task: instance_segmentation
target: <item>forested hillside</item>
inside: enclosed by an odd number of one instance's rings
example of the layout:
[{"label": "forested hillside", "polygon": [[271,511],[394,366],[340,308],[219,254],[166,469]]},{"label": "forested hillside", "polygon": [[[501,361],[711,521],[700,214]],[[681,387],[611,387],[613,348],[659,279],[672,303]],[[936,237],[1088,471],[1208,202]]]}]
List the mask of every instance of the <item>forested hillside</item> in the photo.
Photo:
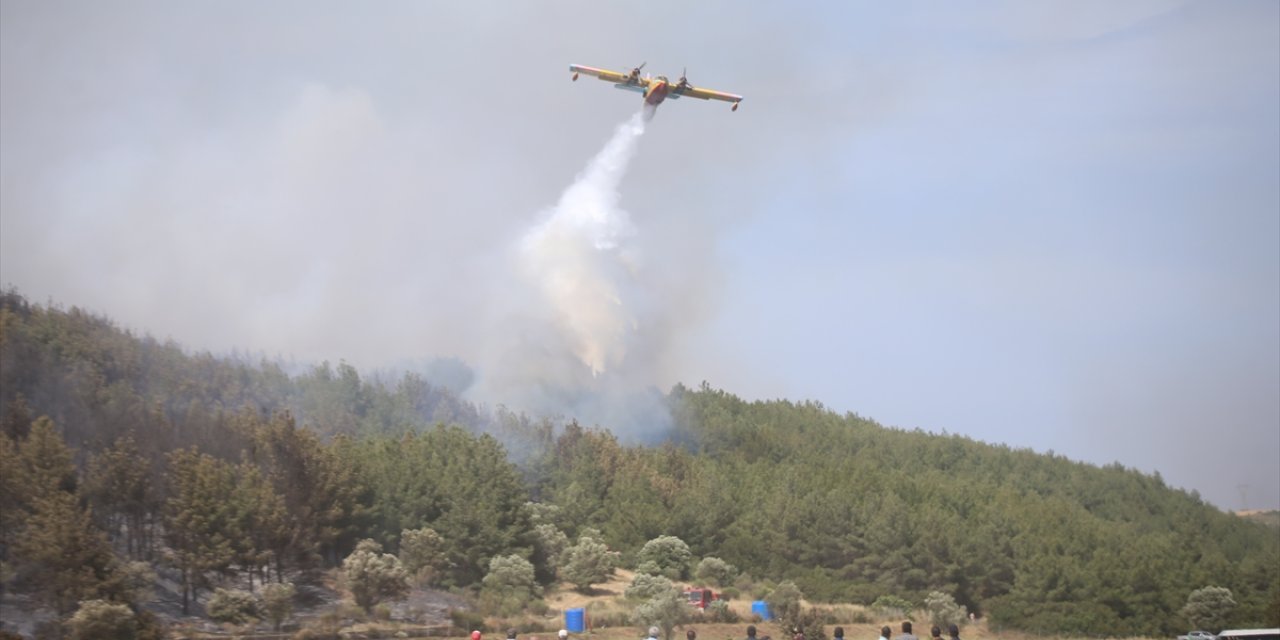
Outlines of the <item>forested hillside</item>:
[{"label": "forested hillside", "polygon": [[645,542],[666,534],[686,541],[695,556],[720,557],[760,580],[794,580],[809,600],[869,603],[886,594],[916,602],[937,589],[1000,625],[1047,633],[1164,634],[1187,630],[1180,611],[1191,591],[1209,585],[1228,587],[1237,602],[1228,626],[1280,625],[1280,533],[1224,512],[1151,476],[1115,464],[1103,468],[964,438],[890,429],[858,416],[837,414],[816,403],[747,402],[704,384],[695,390],[679,385],[668,394],[675,430],[654,434],[654,446],[624,446],[603,426],[587,428],[478,407],[418,374],[364,377],[348,364],[323,364],[292,375],[278,362],[215,357],[119,329],[110,320],[81,310],[34,305],[11,291],[0,300],[0,473],[0,557],[5,588],[30,593],[68,615],[80,600],[99,598],[136,604],[141,594],[128,586],[143,564],[180,577],[185,597],[197,600],[232,576],[262,583],[338,565],[366,537],[397,554],[408,531],[430,528],[440,537],[433,581],[441,585],[477,589],[493,558],[514,554],[531,560],[543,582],[556,576],[546,532],[559,531],[571,540],[594,528],[629,563]]}]

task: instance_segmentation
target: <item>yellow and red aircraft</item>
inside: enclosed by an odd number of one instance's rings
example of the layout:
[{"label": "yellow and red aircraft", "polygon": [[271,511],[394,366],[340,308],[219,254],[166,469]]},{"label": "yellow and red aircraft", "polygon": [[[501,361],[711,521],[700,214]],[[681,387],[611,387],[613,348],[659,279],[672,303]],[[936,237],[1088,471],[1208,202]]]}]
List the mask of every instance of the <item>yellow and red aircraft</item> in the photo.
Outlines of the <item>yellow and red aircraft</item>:
[{"label": "yellow and red aircraft", "polygon": [[667,98],[678,99],[682,97],[689,97],[707,100],[715,99],[732,103],[731,111],[736,111],[743,96],[696,87],[690,84],[684,73],[674,85],[664,76],[651,77],[647,76],[641,77],[640,73],[645,64],[643,63],[627,73],[613,71],[573,64],[569,67],[575,82],[581,73],[594,76],[601,80],[614,83],[615,88],[643,93],[645,103],[655,108]]}]

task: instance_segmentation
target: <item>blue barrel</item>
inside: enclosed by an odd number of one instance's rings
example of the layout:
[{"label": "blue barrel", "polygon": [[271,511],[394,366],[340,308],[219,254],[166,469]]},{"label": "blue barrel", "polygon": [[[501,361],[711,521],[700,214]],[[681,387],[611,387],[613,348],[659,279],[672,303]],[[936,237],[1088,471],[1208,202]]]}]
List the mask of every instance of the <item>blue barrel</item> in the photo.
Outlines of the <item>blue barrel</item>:
[{"label": "blue barrel", "polygon": [[752,614],[760,617],[761,621],[770,621],[772,618],[771,612],[766,601],[758,600],[752,602],[751,609]]},{"label": "blue barrel", "polygon": [[584,622],[585,612],[584,608],[571,608],[565,610],[565,626],[568,631],[574,633],[581,633],[585,631],[585,626]]}]

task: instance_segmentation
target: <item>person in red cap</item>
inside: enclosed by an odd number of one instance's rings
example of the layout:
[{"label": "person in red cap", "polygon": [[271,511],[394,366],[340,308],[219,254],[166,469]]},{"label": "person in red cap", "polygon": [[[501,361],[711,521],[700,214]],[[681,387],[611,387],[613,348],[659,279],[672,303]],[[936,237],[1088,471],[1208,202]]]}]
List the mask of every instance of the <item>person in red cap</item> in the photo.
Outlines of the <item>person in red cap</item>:
[{"label": "person in red cap", "polygon": [[470,635],[470,640],[482,640],[482,633],[478,630],[473,630]]}]

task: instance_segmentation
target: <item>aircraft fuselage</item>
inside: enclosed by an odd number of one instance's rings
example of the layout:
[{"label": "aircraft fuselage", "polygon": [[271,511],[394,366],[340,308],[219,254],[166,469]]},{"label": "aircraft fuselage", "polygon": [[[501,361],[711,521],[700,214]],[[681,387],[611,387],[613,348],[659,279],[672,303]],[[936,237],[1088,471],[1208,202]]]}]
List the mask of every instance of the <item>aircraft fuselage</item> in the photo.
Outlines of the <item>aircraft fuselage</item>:
[{"label": "aircraft fuselage", "polygon": [[659,79],[651,82],[644,95],[644,99],[645,103],[656,107],[664,101],[668,95],[671,88],[669,82],[663,79]]}]

